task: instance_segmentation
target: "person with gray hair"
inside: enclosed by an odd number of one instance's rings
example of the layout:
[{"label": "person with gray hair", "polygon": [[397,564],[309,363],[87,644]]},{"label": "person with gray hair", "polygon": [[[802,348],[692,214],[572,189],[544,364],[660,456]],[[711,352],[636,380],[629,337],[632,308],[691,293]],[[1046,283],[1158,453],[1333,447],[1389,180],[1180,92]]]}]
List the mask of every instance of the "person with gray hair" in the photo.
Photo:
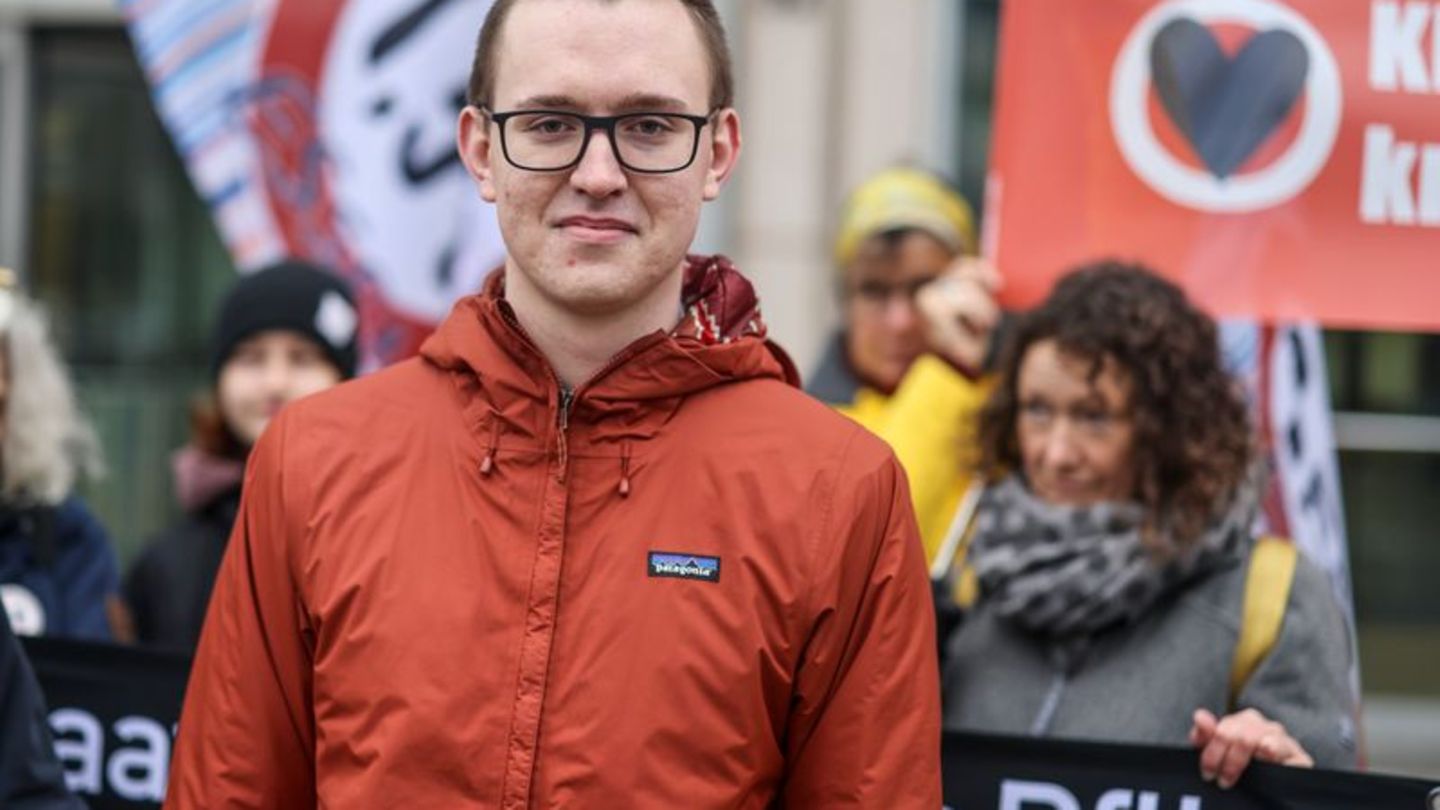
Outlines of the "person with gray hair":
[{"label": "person with gray hair", "polygon": [[72,491],[79,476],[101,472],[99,447],[94,432],[81,414],[61,360],[49,336],[46,320],[39,308],[20,291],[14,272],[0,267],[0,592],[10,623],[18,635],[41,635],[103,640],[113,637],[107,606],[118,594],[118,567],[106,531]]}]

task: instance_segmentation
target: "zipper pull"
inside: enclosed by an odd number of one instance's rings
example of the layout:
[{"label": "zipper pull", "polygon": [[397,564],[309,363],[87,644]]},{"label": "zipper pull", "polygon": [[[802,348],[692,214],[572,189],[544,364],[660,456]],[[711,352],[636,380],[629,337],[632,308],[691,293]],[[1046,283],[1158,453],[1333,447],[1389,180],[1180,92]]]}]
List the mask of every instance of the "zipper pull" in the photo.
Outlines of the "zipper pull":
[{"label": "zipper pull", "polygon": [[498,444],[500,432],[500,422],[498,416],[492,417],[489,446],[479,468],[480,476],[489,476],[495,465],[495,456],[498,450]]},{"label": "zipper pull", "polygon": [[557,441],[558,447],[558,460],[559,464],[558,477],[561,482],[565,481],[568,463],[568,454],[567,435],[569,419],[574,399],[574,394],[572,390],[562,386],[560,392],[557,417],[558,423]]},{"label": "zipper pull", "polygon": [[629,497],[631,486],[629,474],[630,458],[630,446],[628,442],[622,442],[621,449],[621,479],[618,486],[618,494],[623,498]]},{"label": "zipper pull", "polygon": [[562,386],[559,397],[559,403],[558,424],[559,428],[562,433],[568,429],[568,424],[570,413],[574,399],[574,392],[568,388]]}]

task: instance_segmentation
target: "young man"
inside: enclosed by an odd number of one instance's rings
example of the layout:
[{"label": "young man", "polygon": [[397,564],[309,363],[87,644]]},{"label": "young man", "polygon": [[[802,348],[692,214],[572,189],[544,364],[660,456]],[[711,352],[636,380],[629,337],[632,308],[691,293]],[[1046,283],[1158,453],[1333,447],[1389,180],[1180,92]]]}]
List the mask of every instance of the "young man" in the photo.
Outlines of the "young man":
[{"label": "young man", "polygon": [[902,472],[884,444],[795,390],[793,367],[765,338],[752,290],[722,259],[686,258],[702,202],[716,196],[739,156],[740,132],[721,27],[708,0],[498,0],[482,30],[458,147],[483,196],[496,204],[509,258],[481,294],[462,300],[416,359],[286,408],[252,453],[241,514],[218,580],[181,722],[167,806],[528,808],[938,807],[938,708],[931,600]]},{"label": "young man", "polygon": [[939,550],[970,479],[965,452],[971,446],[976,415],[989,390],[976,379],[991,348],[991,336],[1001,316],[995,297],[1000,278],[988,263],[973,257],[975,243],[971,210],[959,193],[935,176],[913,168],[889,168],[869,178],[852,192],[843,209],[834,249],[845,321],[809,382],[809,391],[890,443],[906,470],[928,560]]}]

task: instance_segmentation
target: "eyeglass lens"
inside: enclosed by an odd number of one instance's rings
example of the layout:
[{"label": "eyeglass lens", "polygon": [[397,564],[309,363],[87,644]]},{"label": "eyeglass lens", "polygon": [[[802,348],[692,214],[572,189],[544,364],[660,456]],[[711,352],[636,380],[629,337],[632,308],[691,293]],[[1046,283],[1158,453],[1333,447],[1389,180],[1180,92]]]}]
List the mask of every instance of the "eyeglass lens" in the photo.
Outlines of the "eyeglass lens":
[{"label": "eyeglass lens", "polygon": [[[691,163],[697,143],[699,128],[695,122],[684,117],[653,113],[618,116],[613,127],[613,144],[621,163],[634,170],[655,172],[676,171]],[[514,114],[505,121],[503,135],[509,159],[519,167],[537,170],[552,170],[568,167],[580,159],[587,142],[585,121],[578,116],[547,112]]]}]

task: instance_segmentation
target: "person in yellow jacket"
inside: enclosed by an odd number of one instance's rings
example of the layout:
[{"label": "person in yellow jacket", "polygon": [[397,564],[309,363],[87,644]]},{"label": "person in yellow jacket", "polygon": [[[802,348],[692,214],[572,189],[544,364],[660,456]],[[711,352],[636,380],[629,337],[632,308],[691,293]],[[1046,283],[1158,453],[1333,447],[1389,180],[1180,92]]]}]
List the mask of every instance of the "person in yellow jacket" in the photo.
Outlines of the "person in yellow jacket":
[{"label": "person in yellow jacket", "polygon": [[808,392],[838,409],[889,443],[907,473],[928,562],[933,561],[970,481],[975,416],[989,392],[980,377],[1001,314],[995,298],[1000,278],[990,263],[973,256],[975,244],[972,210],[959,193],[931,173],[911,168],[888,168],[854,189],[842,211],[834,249],[844,321],[809,382]]}]

